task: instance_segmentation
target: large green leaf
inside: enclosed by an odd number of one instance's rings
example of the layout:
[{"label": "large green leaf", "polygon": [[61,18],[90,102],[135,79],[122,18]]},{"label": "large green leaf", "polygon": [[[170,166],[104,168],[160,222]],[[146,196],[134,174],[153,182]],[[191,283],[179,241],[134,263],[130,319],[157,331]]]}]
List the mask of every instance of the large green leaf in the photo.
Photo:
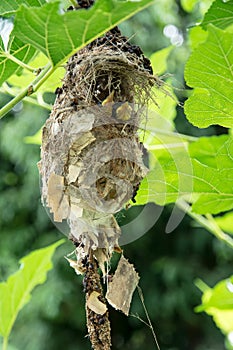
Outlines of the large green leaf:
[{"label": "large green leaf", "polygon": [[210,288],[203,293],[202,300],[202,304],[196,308],[196,311],[204,311],[208,314],[212,316],[217,326],[221,329],[223,333],[227,334],[233,331],[233,275],[231,277],[216,284],[216,286],[212,289]]},{"label": "large green leaf", "polygon": [[54,66],[62,63],[72,54],[82,47],[122,21],[154,2],[153,0],[142,0],[138,2],[120,2],[112,0],[97,0],[94,6],[88,10],[71,11],[63,14],[59,12],[59,3],[57,2],[47,4],[39,8],[29,8],[24,5],[22,5],[16,15],[15,21],[14,34],[20,38],[25,43],[29,43],[36,48],[44,53],[50,59]]},{"label": "large green leaf", "polygon": [[[31,58],[32,58],[36,51],[32,46],[26,43],[23,43],[19,38],[12,36],[8,45],[8,50],[11,55],[17,59],[25,63],[28,63]],[[18,72],[21,68],[20,66],[7,56],[5,54],[5,50],[3,42],[0,36],[0,86],[6,80],[13,74]]]},{"label": "large green leaf", "polygon": [[151,169],[146,177],[142,182],[136,196],[136,205],[145,204],[148,202],[154,202],[160,205],[163,205],[174,202],[180,197],[191,194],[193,189],[193,168],[189,153],[187,149],[187,142],[183,141],[181,137],[178,137],[166,135],[155,135],[153,140],[148,147],[148,140],[146,145],[150,150],[150,169]]},{"label": "large green leaf", "polygon": [[185,146],[172,150],[159,151],[154,150],[150,153],[157,161],[153,160],[154,167],[149,173],[146,179],[143,180],[136,198],[138,204],[144,204],[151,201],[161,205],[174,202],[179,198],[183,198],[193,203],[192,210],[200,214],[213,213],[213,214],[232,209],[233,205],[233,138],[228,136],[221,137],[201,138],[189,146],[188,151]]},{"label": "large green leaf", "polygon": [[233,63],[233,48],[232,34],[209,25],[208,28],[208,35],[207,40],[196,48],[191,55],[186,65],[185,72],[185,78],[189,86],[194,88],[194,93],[188,99],[185,104],[185,109],[186,115],[190,122],[199,127],[206,127],[212,124],[219,124],[226,127],[233,127],[233,73],[232,69]]},{"label": "large green leaf", "polygon": [[215,1],[214,1],[210,8],[205,15],[203,20],[202,23],[202,27],[205,28],[209,25],[207,24],[212,24],[218,27],[223,29],[227,27],[232,24],[233,24],[233,2],[231,1],[226,2],[226,1],[221,0],[217,0]]},{"label": "large green leaf", "polygon": [[28,301],[30,300],[32,291],[36,286],[45,282],[47,276],[47,272],[52,268],[52,264],[51,259],[56,248],[65,241],[61,240],[45,248],[34,251],[22,259],[20,261],[21,265],[19,270],[14,274],[10,276],[6,282],[0,283],[0,334],[5,337],[8,337],[17,316],[19,312]]},{"label": "large green leaf", "polygon": [[39,7],[46,3],[46,0],[9,0],[1,0],[0,11],[0,15],[2,16],[11,15],[15,13],[18,9],[21,4],[24,4],[25,6],[34,7]]}]

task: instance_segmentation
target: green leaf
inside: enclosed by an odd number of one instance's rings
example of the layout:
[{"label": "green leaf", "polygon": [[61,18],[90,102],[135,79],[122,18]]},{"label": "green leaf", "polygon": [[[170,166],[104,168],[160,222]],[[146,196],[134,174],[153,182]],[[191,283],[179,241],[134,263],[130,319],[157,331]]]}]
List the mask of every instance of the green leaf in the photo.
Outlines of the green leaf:
[{"label": "green leaf", "polygon": [[169,55],[173,49],[175,47],[171,46],[169,46],[165,48],[158,51],[154,53],[150,56],[151,66],[152,64],[153,71],[156,75],[160,75],[167,71],[167,60]]},{"label": "green leaf", "polygon": [[222,230],[231,234],[233,234],[233,212],[230,212],[220,217],[215,217],[215,220],[218,225]]},{"label": "green leaf", "polygon": [[151,169],[148,174],[143,180],[137,193],[136,200],[137,205],[141,204],[145,204],[148,202],[154,202],[160,205],[163,205],[174,202],[180,197],[192,193],[193,185],[193,177],[192,179],[193,167],[187,148],[187,142],[184,142],[181,137],[179,138],[166,135],[156,135],[153,140],[154,142],[150,144],[150,167]]},{"label": "green leaf", "polygon": [[[8,50],[11,55],[24,63],[28,63],[30,60],[34,55],[36,51],[31,45],[27,44],[25,44],[19,39],[13,36],[12,38],[12,35],[8,46]],[[8,79],[11,75],[15,73],[19,73],[22,69],[19,65],[10,59],[5,52],[4,46],[1,37],[0,38],[0,85]]]},{"label": "green leaf", "polygon": [[222,135],[220,136],[205,137],[199,138],[198,142],[191,143],[189,146],[189,150],[190,156],[194,159],[198,160],[201,163],[213,168],[217,168],[218,166],[217,158],[216,156],[219,150],[224,144],[226,142],[230,139],[228,135]]},{"label": "green leaf", "polygon": [[196,308],[196,311],[204,311],[209,315],[213,316],[214,320],[219,328],[221,329],[223,333],[227,334],[233,331],[233,275],[230,278],[223,280],[217,284],[213,289],[209,289],[203,293],[202,300],[202,304]]},{"label": "green leaf", "polygon": [[46,3],[46,0],[9,0],[1,0],[0,15],[2,16],[6,16],[12,15],[17,11],[21,4],[24,4],[25,6],[32,7],[39,7]]},{"label": "green leaf", "polygon": [[28,8],[22,4],[16,15],[14,30],[14,34],[18,37],[25,43],[29,43],[37,49],[43,52],[51,61],[54,66],[58,65],[66,61],[68,57],[79,49],[122,21],[154,2],[153,0],[143,0],[139,2],[120,2],[112,0],[97,0],[94,6],[88,10],[71,11],[63,14],[59,13],[59,2],[45,4],[42,8]]},{"label": "green leaf", "polygon": [[203,20],[202,22],[202,26],[205,30],[207,28],[208,24],[212,24],[217,27],[224,29],[233,24],[233,5],[232,1],[224,2],[226,1],[220,0],[215,0],[205,15]]},{"label": "green leaf", "polygon": [[35,135],[25,137],[24,140],[25,143],[30,144],[41,145],[42,141],[42,127],[39,131],[34,134]]},{"label": "green leaf", "polygon": [[[65,71],[64,67],[58,67],[54,72],[44,83],[38,90],[36,93],[53,92],[54,92],[56,88],[62,84],[62,79],[65,75]],[[15,87],[22,89],[29,85],[35,78],[35,74],[29,71],[24,69],[21,75],[13,74],[7,81],[9,84]],[[35,71],[42,68],[43,67],[48,63],[48,59],[45,55],[40,52],[31,62],[30,60],[30,66],[36,69],[35,70]]]},{"label": "green leaf", "polygon": [[232,34],[209,25],[208,28],[208,36],[207,40],[196,48],[191,55],[186,65],[185,72],[185,78],[188,85],[194,88],[194,93],[188,99],[185,104],[185,113],[190,122],[196,126],[203,128],[213,124],[218,124],[227,127],[233,127],[233,74],[232,69],[233,63]]},{"label": "green leaf", "polygon": [[183,9],[187,12],[191,12],[193,11],[196,4],[197,4],[198,0],[181,0],[181,5]]},{"label": "green leaf", "polygon": [[224,211],[229,210],[233,208],[233,156],[233,138],[228,136],[221,137],[201,138],[197,141],[191,144],[187,150],[187,145],[183,142],[170,144],[170,147],[175,147],[169,149],[169,144],[164,144],[164,150],[154,150],[150,152],[150,158],[154,157],[150,162],[153,168],[142,182],[136,198],[137,204],[144,204],[150,201],[162,205],[169,203],[174,202],[179,198],[183,198],[193,203],[192,210],[200,214],[205,214],[210,213],[215,214]]},{"label": "green leaf", "polygon": [[34,251],[20,260],[21,265],[19,270],[14,274],[10,276],[6,282],[0,283],[0,334],[4,337],[8,337],[11,331],[12,327],[19,312],[23,307],[30,300],[32,291],[36,286],[45,282],[47,276],[47,272],[52,268],[52,264],[51,260],[56,248],[65,241],[61,240],[45,248]]},{"label": "green leaf", "polygon": [[190,28],[189,33],[189,38],[190,46],[192,50],[196,49],[201,43],[206,41],[208,34],[208,33],[199,26],[195,26],[195,27]]},{"label": "green leaf", "polygon": [[[220,212],[229,210],[233,208],[233,183],[232,179],[233,171],[233,137],[229,136],[226,140],[226,136],[219,136],[221,137],[202,138],[196,142],[196,145],[190,145],[189,150],[190,150],[190,154],[193,160],[194,178],[194,191],[198,195],[192,207],[192,210],[200,214],[204,214],[209,213],[216,214]],[[204,150],[198,153],[197,148]],[[211,158],[215,158],[215,160],[211,162]],[[209,148],[209,155],[207,153]]]}]

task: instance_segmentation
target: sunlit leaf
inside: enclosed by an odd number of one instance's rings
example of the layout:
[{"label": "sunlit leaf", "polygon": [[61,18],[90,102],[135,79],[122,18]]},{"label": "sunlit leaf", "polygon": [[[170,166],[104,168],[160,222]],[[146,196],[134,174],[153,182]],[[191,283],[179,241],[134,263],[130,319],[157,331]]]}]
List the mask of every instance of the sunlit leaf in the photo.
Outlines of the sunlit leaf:
[{"label": "sunlit leaf", "polygon": [[221,136],[223,137],[201,138],[188,147],[182,140],[171,143],[165,142],[163,152],[157,147],[150,151],[150,156],[153,160],[152,164],[153,168],[142,182],[136,198],[137,204],[144,204],[151,201],[161,205],[174,202],[179,198],[183,198],[193,203],[191,208],[197,213],[202,214],[211,213],[215,214],[233,208],[233,138],[228,136]]},{"label": "sunlit leaf", "polygon": [[233,212],[229,212],[222,216],[216,217],[215,220],[220,228],[224,231],[229,233],[232,234],[233,234]]},{"label": "sunlit leaf", "polygon": [[191,28],[190,27],[189,34],[189,40],[191,49],[193,50],[198,47],[201,43],[206,41],[208,34],[206,31],[201,28],[201,26],[196,26]]},{"label": "sunlit leaf", "polygon": [[175,47],[171,46],[169,46],[165,48],[158,51],[154,53],[150,56],[151,66],[152,64],[153,71],[155,74],[160,75],[167,71],[167,60],[169,55],[173,49]]},{"label": "sunlit leaf", "polygon": [[25,6],[34,7],[39,7],[46,3],[46,0],[5,0],[1,0],[0,13],[1,16],[11,15],[15,13],[18,9],[21,4],[24,4]]},{"label": "sunlit leaf", "polygon": [[192,12],[194,8],[198,1],[199,0],[181,0],[181,5],[186,12]]},{"label": "sunlit leaf", "polygon": [[215,0],[205,15],[203,20],[202,23],[202,27],[205,28],[209,25],[207,24],[212,24],[218,27],[223,29],[228,27],[229,25],[233,24],[233,5],[232,1]]},{"label": "sunlit leaf", "polygon": [[227,127],[233,127],[233,75],[232,71],[233,59],[233,43],[231,34],[209,25],[208,30],[209,34],[207,40],[196,48],[191,55],[186,65],[185,72],[185,77],[188,85],[194,89],[194,93],[189,97],[185,104],[185,109],[186,115],[191,123],[199,127],[206,127],[213,124],[218,124]]},{"label": "sunlit leaf", "polygon": [[30,300],[32,291],[36,286],[45,282],[47,276],[47,272],[52,268],[52,264],[51,260],[56,248],[65,241],[61,240],[45,248],[34,251],[20,260],[21,265],[19,270],[14,274],[10,276],[6,282],[0,283],[0,334],[6,338],[9,334],[19,312],[23,307]]},{"label": "sunlit leaf", "polygon": [[233,331],[233,277],[223,280],[217,284],[213,289],[209,289],[204,292],[202,296],[202,304],[195,309],[199,312],[203,311],[212,316],[217,326],[221,329],[223,333],[227,334]]},{"label": "sunlit leaf", "polygon": [[[8,50],[10,54],[19,60],[25,63],[28,63],[35,53],[36,51],[31,45],[24,43],[18,38],[12,36],[10,41],[9,44]],[[4,53],[5,51],[2,39],[0,38],[0,86],[6,80],[14,73],[16,73],[20,70],[22,70],[22,69],[17,63],[13,62],[10,58],[6,57]]]},{"label": "sunlit leaf", "polygon": [[46,4],[40,8],[28,8],[22,4],[16,15],[15,21],[14,34],[24,42],[30,44],[45,54],[50,59],[54,66],[62,63],[73,53],[102,34],[106,31],[132,15],[153,3],[153,0],[143,0],[139,2],[120,2],[112,0],[97,0],[94,6],[88,10],[83,9],[78,11],[71,11],[63,14],[59,12],[59,3],[57,2]]},{"label": "sunlit leaf", "polygon": [[31,136],[28,136],[24,138],[24,142],[28,144],[30,144],[41,145],[42,141],[42,129],[40,129],[37,133]]}]

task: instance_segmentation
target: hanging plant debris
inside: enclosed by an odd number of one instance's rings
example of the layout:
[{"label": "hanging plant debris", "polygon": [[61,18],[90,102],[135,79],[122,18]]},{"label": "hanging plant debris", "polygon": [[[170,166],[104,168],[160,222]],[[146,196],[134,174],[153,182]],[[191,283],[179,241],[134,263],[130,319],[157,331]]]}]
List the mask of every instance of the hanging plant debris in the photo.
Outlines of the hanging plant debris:
[{"label": "hanging plant debris", "polygon": [[[51,114],[44,127],[39,167],[42,181],[42,200],[52,213],[55,223],[67,220],[70,231],[69,237],[75,245],[76,260],[68,260],[77,273],[84,275],[83,284],[86,295],[86,307],[88,334],[94,350],[111,349],[110,326],[106,299],[116,308],[128,314],[133,292],[137,285],[139,278],[132,265],[122,256],[112,281],[108,283],[106,297],[103,293],[101,277],[98,269],[102,269],[103,281],[106,276],[108,263],[114,250],[121,252],[118,242],[121,231],[114,214],[120,211],[135,195],[141,181],[149,171],[143,163],[143,147],[137,135],[139,124],[151,93],[151,87],[157,83],[157,78],[153,74],[150,62],[143,54],[139,47],[130,44],[116,26],[102,37],[97,39],[75,54],[68,61],[62,87],[56,90],[56,100]],[[69,8],[69,10],[90,7],[94,1],[78,1],[77,8]]]}]

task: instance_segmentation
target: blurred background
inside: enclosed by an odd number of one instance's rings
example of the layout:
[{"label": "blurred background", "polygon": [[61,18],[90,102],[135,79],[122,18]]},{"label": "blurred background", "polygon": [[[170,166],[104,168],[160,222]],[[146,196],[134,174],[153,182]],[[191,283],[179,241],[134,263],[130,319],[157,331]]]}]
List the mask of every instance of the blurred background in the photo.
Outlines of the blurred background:
[{"label": "blurred background", "polygon": [[[144,295],[145,303],[162,350],[225,350],[224,338],[211,319],[205,314],[195,314],[194,307],[200,304],[201,293],[193,283],[198,277],[211,286],[232,274],[233,259],[231,250],[219,241],[188,217],[170,234],[165,234],[165,228],[173,207],[169,205],[162,212],[159,219],[151,230],[139,240],[124,246],[124,254],[135,266],[141,277],[140,284]],[[50,113],[44,109],[24,102],[17,105],[11,113],[0,121],[0,281],[4,280],[18,269],[18,260],[33,250],[47,245],[64,237],[52,223],[41,204],[37,163],[40,158],[40,146],[27,143],[25,137],[33,135],[41,128]],[[85,350],[90,348],[85,322],[84,296],[81,278],[70,268],[64,256],[73,250],[73,246],[68,240],[56,252],[54,260],[54,269],[49,272],[48,279],[44,285],[37,287],[33,294],[31,302],[21,311],[14,327],[10,343],[17,350]],[[164,0],[157,3],[120,25],[122,32],[131,39],[132,43],[140,45],[147,56],[172,44],[174,48],[169,56],[167,72],[171,75],[176,94],[181,103],[185,100],[187,93],[183,78],[184,65],[189,54],[189,44],[188,35],[190,28],[200,21],[211,1],[184,0],[180,2],[173,0]],[[138,319],[146,320],[142,303],[136,291],[132,305],[131,316],[127,317],[110,308],[110,316],[112,324],[112,334],[113,350],[126,350],[157,349],[150,328]],[[213,127],[206,129],[198,129],[189,124],[184,115],[181,107],[177,107],[177,115],[175,119],[176,130],[193,136],[212,135],[226,132],[223,128]],[[121,223],[134,217],[139,209],[136,207],[129,210],[126,219],[124,214],[118,216]],[[0,94],[1,107],[11,98],[6,95]],[[46,94],[46,102],[53,103],[55,94]]]}]

